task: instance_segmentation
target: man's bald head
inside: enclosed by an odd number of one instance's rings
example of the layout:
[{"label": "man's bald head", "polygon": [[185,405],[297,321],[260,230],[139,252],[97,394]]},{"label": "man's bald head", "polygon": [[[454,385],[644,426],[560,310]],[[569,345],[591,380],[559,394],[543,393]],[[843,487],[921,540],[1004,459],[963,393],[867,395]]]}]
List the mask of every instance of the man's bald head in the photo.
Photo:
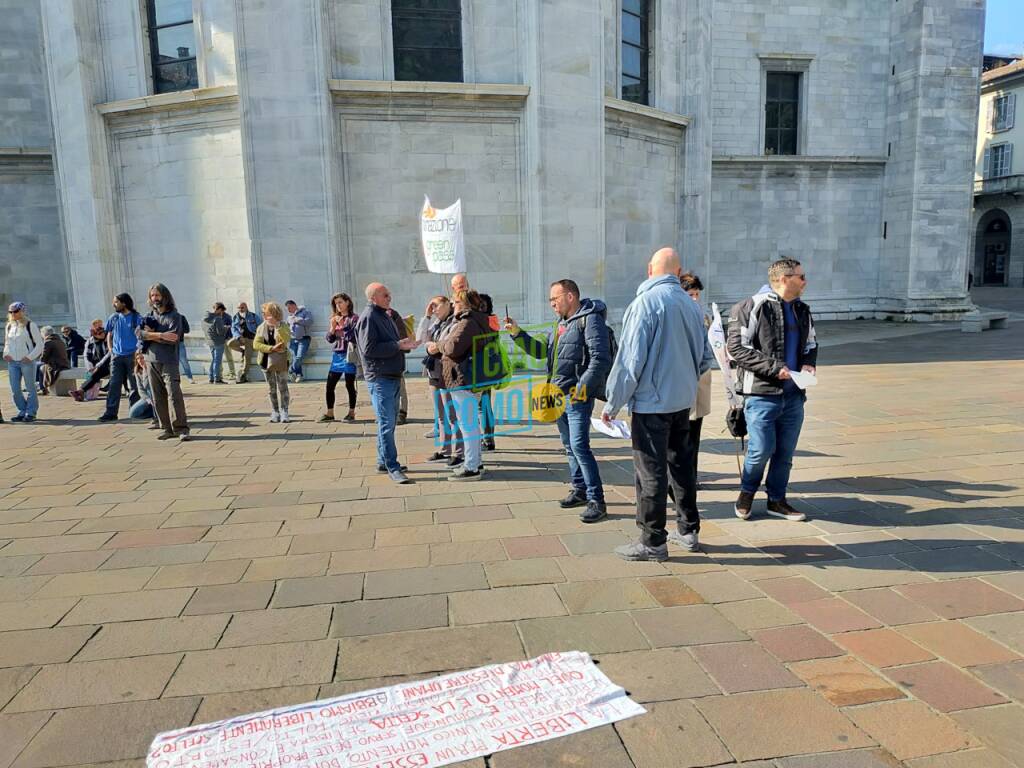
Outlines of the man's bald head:
[{"label": "man's bald head", "polygon": [[458,292],[469,290],[469,284],[468,279],[464,273],[456,273],[451,279],[451,287],[453,295]]},{"label": "man's bald head", "polygon": [[390,292],[385,284],[377,282],[368,284],[365,290],[366,298],[370,303],[387,309],[390,305]]},{"label": "man's bald head", "polygon": [[648,267],[648,273],[649,277],[653,277],[667,275],[679,276],[681,272],[681,263],[678,255],[673,247],[662,248],[655,252],[650,261]]}]

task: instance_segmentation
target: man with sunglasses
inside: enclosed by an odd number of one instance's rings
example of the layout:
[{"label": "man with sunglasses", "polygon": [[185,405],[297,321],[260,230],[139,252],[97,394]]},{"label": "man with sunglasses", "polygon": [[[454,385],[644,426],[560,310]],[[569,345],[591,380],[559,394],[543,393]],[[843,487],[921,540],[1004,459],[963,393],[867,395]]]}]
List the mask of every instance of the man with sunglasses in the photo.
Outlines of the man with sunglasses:
[{"label": "man with sunglasses", "polygon": [[811,310],[800,298],[806,287],[807,277],[799,261],[788,257],[773,262],[768,272],[770,291],[762,292],[735,305],[730,312],[727,348],[737,367],[739,388],[744,397],[744,412],[749,438],[735,514],[744,521],[750,517],[754,498],[767,468],[767,511],[769,515],[793,521],[806,521],[806,515],[790,506],[786,496],[790,472],[804,417],[805,393],[793,381],[790,371],[816,372],[817,345]]}]

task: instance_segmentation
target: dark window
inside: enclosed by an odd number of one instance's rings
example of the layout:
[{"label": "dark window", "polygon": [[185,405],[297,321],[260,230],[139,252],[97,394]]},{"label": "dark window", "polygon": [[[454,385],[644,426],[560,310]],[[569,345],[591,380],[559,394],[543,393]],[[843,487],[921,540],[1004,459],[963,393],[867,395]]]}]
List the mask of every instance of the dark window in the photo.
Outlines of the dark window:
[{"label": "dark window", "polygon": [[461,0],[392,0],[392,24],[395,71],[395,80],[452,82],[463,82],[461,23]]},{"label": "dark window", "polygon": [[192,12],[192,0],[147,0],[151,59],[155,94],[198,88],[198,79],[195,36]]},{"label": "dark window", "polygon": [[644,105],[649,105],[649,82],[648,71],[649,49],[649,12],[650,0],[622,0],[621,26],[622,30],[621,55],[622,61],[622,99]]},{"label": "dark window", "polygon": [[765,127],[765,155],[794,155],[798,153],[798,130],[799,112],[800,74],[768,72],[766,82]]}]

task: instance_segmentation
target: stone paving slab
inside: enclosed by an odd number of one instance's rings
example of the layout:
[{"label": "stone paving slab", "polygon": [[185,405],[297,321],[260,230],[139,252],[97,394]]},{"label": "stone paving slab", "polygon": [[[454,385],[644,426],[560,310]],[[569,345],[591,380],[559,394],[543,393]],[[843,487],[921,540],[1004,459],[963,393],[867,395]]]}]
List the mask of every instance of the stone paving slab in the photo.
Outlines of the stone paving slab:
[{"label": "stone paving slab", "polygon": [[[823,351],[823,381],[811,397],[790,491],[812,517],[806,524],[767,519],[759,496],[751,522],[735,519],[735,446],[707,429],[701,457],[702,554],[672,548],[666,563],[626,563],[609,548],[634,535],[632,469],[628,451],[612,441],[594,441],[612,516],[592,526],[556,504],[566,493],[563,450],[552,426],[500,438],[485,482],[453,489],[439,466],[420,463],[433,449],[419,422],[398,429],[400,451],[417,482],[399,489],[376,472],[373,425],[364,402],[358,424],[316,424],[323,388],[316,382],[292,386],[294,423],[269,428],[263,384],[186,391],[196,441],[182,445],[157,443],[142,424],[91,425],[101,406],[48,397],[40,422],[20,430],[18,447],[0,446],[0,768],[12,760],[42,766],[105,764],[103,768],[138,768],[146,742],[159,730],[560,649],[591,650],[610,678],[653,707],[652,713],[617,725],[494,756],[489,765],[585,765],[597,753],[607,765],[742,764],[754,768],[889,768],[901,759],[913,768],[999,768],[1019,760],[1024,639],[1024,453],[1014,442],[1024,431],[1024,341],[998,331],[964,342],[960,334],[930,333],[927,354],[918,342],[833,345]],[[423,381],[409,377],[414,415],[430,413]],[[120,670],[131,687],[92,681],[90,670]],[[127,724],[134,738],[95,738]],[[915,386],[913,401],[893,394],[895,383]],[[948,381],[969,374],[973,386],[951,391]],[[712,422],[720,424],[721,388],[715,386]],[[638,736],[654,722],[659,742]],[[168,674],[164,658],[181,660]],[[116,703],[122,694],[146,699]]]}]

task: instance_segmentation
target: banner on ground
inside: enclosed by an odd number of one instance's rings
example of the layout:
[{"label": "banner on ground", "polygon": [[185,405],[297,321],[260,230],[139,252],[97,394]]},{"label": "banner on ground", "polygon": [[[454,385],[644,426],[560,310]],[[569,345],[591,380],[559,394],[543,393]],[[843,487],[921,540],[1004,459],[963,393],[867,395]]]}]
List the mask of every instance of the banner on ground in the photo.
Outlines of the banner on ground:
[{"label": "banner on ground", "polygon": [[461,198],[446,209],[437,209],[432,206],[429,198],[425,196],[421,216],[421,237],[423,253],[428,270],[433,273],[452,274],[466,271],[466,267],[461,206]]},{"label": "banner on ground", "polygon": [[235,718],[160,734],[154,739],[147,756],[147,768],[431,768],[564,736],[646,713],[596,667],[588,654],[575,651],[548,654],[530,660],[496,665]]}]

